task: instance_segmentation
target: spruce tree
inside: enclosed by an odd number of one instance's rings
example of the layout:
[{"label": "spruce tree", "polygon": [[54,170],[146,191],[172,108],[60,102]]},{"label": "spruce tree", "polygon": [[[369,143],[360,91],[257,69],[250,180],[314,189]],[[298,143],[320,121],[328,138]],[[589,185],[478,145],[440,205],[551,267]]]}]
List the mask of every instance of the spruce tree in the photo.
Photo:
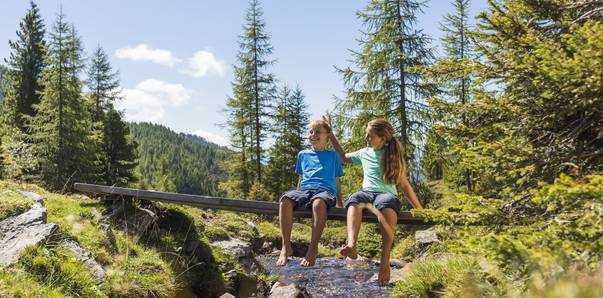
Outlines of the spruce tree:
[{"label": "spruce tree", "polygon": [[274,109],[274,116],[272,134],[275,140],[275,143],[270,150],[270,158],[266,170],[267,181],[265,183],[268,189],[273,195],[272,197],[276,198],[285,191],[296,187],[297,175],[295,172],[295,166],[298,152],[304,148],[304,138],[306,131],[306,126],[308,123],[309,113],[307,112],[308,106],[305,102],[303,93],[298,86],[294,91],[285,85],[281,89],[278,95],[278,102]]},{"label": "spruce tree", "polygon": [[99,45],[94,51],[91,57],[89,67],[87,73],[88,78],[87,82],[87,86],[89,90],[89,100],[91,101],[93,120],[96,121],[101,121],[104,114],[108,112],[113,102],[118,98],[119,88],[119,72],[113,72],[107,54]]},{"label": "spruce tree", "polygon": [[33,106],[40,102],[40,93],[42,89],[40,82],[43,69],[45,65],[44,58],[46,47],[44,39],[45,31],[44,25],[37,6],[34,2],[30,2],[30,7],[19,26],[17,33],[18,39],[15,41],[9,41],[11,52],[9,58],[5,60],[9,69],[7,74],[8,86],[6,93],[5,107],[4,110],[6,119],[9,125],[13,125],[25,131],[25,121],[24,116],[33,116],[35,112]]},{"label": "spruce tree", "polygon": [[50,34],[48,53],[46,57],[47,67],[43,70],[41,82],[43,89],[40,103],[34,105],[35,115],[30,122],[30,129],[40,163],[41,171],[41,178],[50,186],[60,190],[75,180],[87,181],[95,154],[90,147],[90,121],[81,92],[82,83],[79,77],[80,73],[84,66],[82,59],[82,45],[74,27],[65,22],[64,15],[60,12]]},{"label": "spruce tree", "polygon": [[365,28],[359,41],[361,50],[352,52],[353,66],[338,70],[342,76],[346,87],[346,98],[337,100],[338,122],[349,129],[353,143],[357,146],[363,143],[364,132],[367,122],[376,117],[382,117],[390,120],[395,127],[406,152],[406,159],[410,161],[413,148],[422,140],[427,123],[425,116],[428,107],[424,99],[433,93],[433,86],[426,84],[421,75],[416,69],[431,62],[433,57],[428,45],[430,40],[422,31],[415,28],[418,14],[425,5],[424,2],[409,0],[372,0],[363,11],[357,13]]},{"label": "spruce tree", "polygon": [[133,171],[136,166],[136,150],[137,144],[130,139],[130,133],[129,129],[122,119],[122,114],[110,105],[103,118],[103,129],[104,135],[103,150],[106,157],[106,166],[104,172],[104,182],[108,185],[113,185],[126,186],[135,179]]},{"label": "spruce tree", "polygon": [[[472,145],[471,138],[463,132],[468,123],[467,116],[464,111],[471,99],[471,91],[478,87],[472,85],[471,76],[473,72],[472,67],[475,63],[476,56],[473,51],[473,43],[471,39],[472,29],[469,23],[469,0],[453,0],[453,12],[446,15],[441,26],[444,35],[441,41],[444,52],[434,65],[425,69],[425,75],[439,87],[439,93],[429,102],[434,109],[434,123],[429,135],[425,150],[431,152],[426,152],[423,161],[428,177],[438,179],[443,178],[445,172],[450,172],[449,178],[456,181],[454,177],[458,171],[462,171],[464,177],[460,183],[465,185],[469,191],[473,190],[473,172],[467,168],[459,168],[462,164],[452,151],[456,146],[466,149]],[[446,128],[447,135],[445,137],[441,128]]]},{"label": "spruce tree", "polygon": [[[273,61],[268,59],[273,50],[270,42],[270,38],[266,31],[266,24],[262,18],[263,13],[258,0],[252,0],[245,16],[245,23],[239,42],[238,63],[234,66],[235,78],[233,84],[233,96],[228,98],[226,111],[228,120],[226,124],[230,127],[231,144],[237,151],[227,162],[229,177],[228,182],[222,184],[223,189],[228,190],[229,195],[246,198],[253,182],[262,183],[262,176],[264,156],[263,144],[268,130],[269,108],[275,96],[275,82],[274,75],[267,70]],[[252,171],[248,170],[251,164]]]}]

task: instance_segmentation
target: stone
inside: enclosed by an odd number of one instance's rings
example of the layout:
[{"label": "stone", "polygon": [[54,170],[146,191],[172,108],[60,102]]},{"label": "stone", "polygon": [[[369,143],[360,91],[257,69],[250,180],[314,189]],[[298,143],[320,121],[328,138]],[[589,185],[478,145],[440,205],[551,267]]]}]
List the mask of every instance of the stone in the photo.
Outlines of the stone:
[{"label": "stone", "polygon": [[150,210],[143,208],[137,208],[134,213],[126,217],[128,219],[124,222],[123,220],[117,224],[120,229],[127,227],[127,232],[131,235],[143,235],[149,229],[151,225],[155,223],[158,217],[155,213]]},{"label": "stone", "polygon": [[82,261],[90,273],[97,284],[101,283],[105,280],[106,274],[103,268],[89,253],[79,246],[79,244],[74,241],[70,239],[65,239],[60,243],[65,247],[72,251],[76,255],[76,259]]},{"label": "stone", "polygon": [[[389,285],[391,285],[402,280],[406,278],[409,273],[411,268],[411,264],[409,263],[404,266],[404,267],[400,269],[396,268],[391,268]],[[378,281],[378,273],[376,273],[369,279],[368,283],[377,283]]]},{"label": "stone", "polygon": [[234,256],[241,258],[242,257],[248,257],[252,256],[251,243],[243,241],[239,239],[234,238],[234,239],[214,242],[210,245],[222,248],[224,252],[228,254]]},{"label": "stone", "polygon": [[223,294],[218,298],[236,298],[235,296],[229,293],[225,293]]},{"label": "stone", "polygon": [[43,198],[36,193],[30,192],[23,192],[24,195],[35,202],[30,209],[22,214],[10,217],[0,222],[0,253],[0,266],[10,265],[17,262],[20,254],[29,246],[38,244],[45,241],[50,237],[58,230],[58,226],[54,223],[46,224],[47,214],[46,210],[43,206]]},{"label": "stone", "polygon": [[415,240],[417,244],[422,245],[426,245],[437,242],[441,242],[440,241],[437,237],[437,235],[436,231],[432,228],[429,229],[415,232]]},{"label": "stone", "polygon": [[269,297],[274,298],[297,298],[312,297],[305,288],[302,288],[295,284],[285,284],[280,282],[276,282],[271,289]]}]

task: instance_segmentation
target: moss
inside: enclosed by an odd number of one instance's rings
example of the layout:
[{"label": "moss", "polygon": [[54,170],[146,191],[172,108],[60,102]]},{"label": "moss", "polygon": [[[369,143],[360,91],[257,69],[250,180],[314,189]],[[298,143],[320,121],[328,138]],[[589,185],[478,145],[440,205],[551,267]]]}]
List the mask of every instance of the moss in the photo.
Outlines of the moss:
[{"label": "moss", "polygon": [[20,193],[9,188],[7,184],[3,183],[4,184],[0,184],[0,220],[22,213],[29,209],[33,204],[32,200],[29,199]]}]

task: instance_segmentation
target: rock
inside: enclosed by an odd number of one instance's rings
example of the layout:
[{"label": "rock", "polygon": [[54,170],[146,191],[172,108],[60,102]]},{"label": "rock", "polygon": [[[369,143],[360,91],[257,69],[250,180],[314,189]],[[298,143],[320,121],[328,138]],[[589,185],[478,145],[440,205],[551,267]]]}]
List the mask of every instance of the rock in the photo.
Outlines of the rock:
[{"label": "rock", "polygon": [[243,257],[247,257],[252,256],[251,244],[247,242],[235,238],[230,240],[218,241],[212,243],[212,246],[216,246],[221,248],[229,255],[235,256],[240,258]]},{"label": "rock", "polygon": [[127,227],[127,232],[131,235],[143,235],[149,228],[157,219],[157,215],[150,210],[143,208],[137,208],[134,213],[126,217],[127,218],[126,222],[122,221],[117,224],[120,229]]},{"label": "rock", "polygon": [[61,244],[70,250],[76,255],[76,259],[84,262],[84,264],[88,270],[91,274],[96,283],[98,284],[102,283],[105,279],[106,275],[104,270],[100,264],[98,264],[94,258],[74,241],[69,239],[61,241]]},{"label": "rock", "polygon": [[100,224],[101,230],[105,231],[106,238],[107,239],[103,240],[103,244],[113,248],[114,251],[117,252],[117,244],[115,236],[109,224],[101,222]]},{"label": "rock", "polygon": [[[400,269],[396,268],[391,268],[390,277],[389,285],[390,283],[390,285],[400,281],[406,278],[409,272],[410,272],[411,264],[407,264],[407,265]],[[378,281],[378,273],[376,273],[369,279],[368,283],[377,283]]]},{"label": "rock", "polygon": [[34,201],[31,209],[19,215],[10,217],[0,222],[0,253],[0,266],[12,264],[18,261],[19,256],[28,246],[35,245],[46,240],[58,230],[57,224],[46,224],[47,215],[46,210],[43,206],[43,200],[41,196],[32,192],[23,192],[24,195]]},{"label": "rock", "polygon": [[287,285],[280,282],[276,282],[273,286],[270,292],[270,297],[286,298],[295,298],[312,297],[305,288],[302,288],[295,284],[291,284]]},{"label": "rock", "polygon": [[225,293],[223,294],[218,298],[236,298],[235,296],[229,293]]},{"label": "rock", "polygon": [[415,232],[415,240],[417,244],[422,245],[428,245],[435,242],[440,242],[440,241],[437,237],[436,231],[432,228],[429,229]]}]

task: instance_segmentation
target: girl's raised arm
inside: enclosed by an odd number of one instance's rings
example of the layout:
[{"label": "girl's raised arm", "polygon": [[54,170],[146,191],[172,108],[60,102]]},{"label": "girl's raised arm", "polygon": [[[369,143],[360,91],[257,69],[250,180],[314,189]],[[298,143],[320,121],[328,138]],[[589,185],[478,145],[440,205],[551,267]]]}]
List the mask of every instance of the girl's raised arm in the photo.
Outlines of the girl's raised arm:
[{"label": "girl's raised arm", "polygon": [[322,119],[331,127],[330,141],[334,148],[338,153],[339,154],[343,164],[352,163],[352,160],[350,155],[346,153],[342,146],[339,143],[335,135],[332,130],[331,120],[329,116],[322,115]]}]

